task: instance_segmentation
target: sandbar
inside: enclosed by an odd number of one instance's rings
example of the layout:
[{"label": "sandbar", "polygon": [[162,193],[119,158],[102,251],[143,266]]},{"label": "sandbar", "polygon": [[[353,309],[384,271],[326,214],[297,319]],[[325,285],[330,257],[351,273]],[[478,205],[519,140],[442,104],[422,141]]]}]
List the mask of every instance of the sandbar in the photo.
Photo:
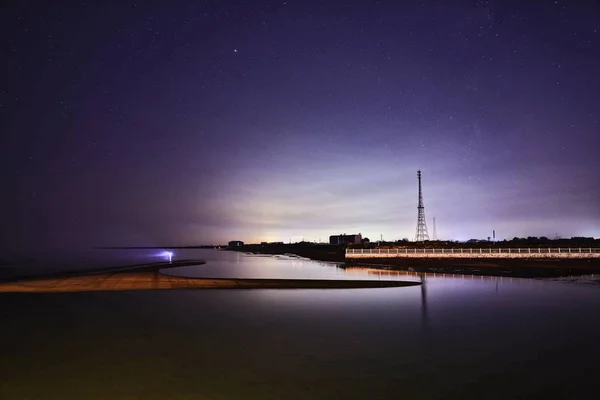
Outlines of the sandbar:
[{"label": "sandbar", "polygon": [[346,289],[400,287],[420,285],[420,282],[391,280],[387,281],[375,280],[324,280],[302,279],[257,279],[235,278],[196,278],[168,275],[161,272],[161,270],[185,265],[202,264],[202,262],[182,261],[184,262],[169,264],[161,263],[114,270],[81,274],[70,273],[66,275],[62,275],[0,282],[0,293],[55,293],[101,291],[200,289]]}]

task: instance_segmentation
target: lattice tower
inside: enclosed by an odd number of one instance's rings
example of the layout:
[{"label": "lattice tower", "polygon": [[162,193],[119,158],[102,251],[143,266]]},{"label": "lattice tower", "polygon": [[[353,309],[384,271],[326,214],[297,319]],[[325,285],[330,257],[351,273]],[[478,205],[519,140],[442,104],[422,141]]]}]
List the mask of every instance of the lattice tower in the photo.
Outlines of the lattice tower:
[{"label": "lattice tower", "polygon": [[429,240],[424,210],[422,191],[421,182],[421,171],[419,170],[417,171],[418,181],[418,217],[416,233],[415,240],[416,242],[422,241]]}]

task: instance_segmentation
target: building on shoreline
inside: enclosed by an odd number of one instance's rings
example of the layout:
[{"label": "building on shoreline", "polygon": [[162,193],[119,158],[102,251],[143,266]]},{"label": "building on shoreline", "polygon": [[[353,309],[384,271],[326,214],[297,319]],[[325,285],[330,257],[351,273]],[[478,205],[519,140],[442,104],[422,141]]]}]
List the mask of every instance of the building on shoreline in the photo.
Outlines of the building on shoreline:
[{"label": "building on shoreline", "polygon": [[338,235],[333,235],[329,237],[329,243],[332,244],[336,245],[353,244],[361,244],[362,242],[362,236],[359,232],[359,234],[354,234],[348,235],[344,234]]}]

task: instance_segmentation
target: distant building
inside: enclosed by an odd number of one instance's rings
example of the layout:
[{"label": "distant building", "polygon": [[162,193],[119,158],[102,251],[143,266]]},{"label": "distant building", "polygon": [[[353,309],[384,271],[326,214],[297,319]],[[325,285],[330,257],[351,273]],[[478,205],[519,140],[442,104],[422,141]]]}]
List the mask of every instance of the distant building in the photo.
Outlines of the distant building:
[{"label": "distant building", "polygon": [[229,247],[239,247],[244,245],[244,242],[242,241],[230,241],[228,244]]},{"label": "distant building", "polygon": [[332,244],[336,245],[351,244],[361,244],[362,242],[362,237],[360,233],[359,234],[345,235],[347,234],[337,235],[333,235],[329,237],[329,243]]}]

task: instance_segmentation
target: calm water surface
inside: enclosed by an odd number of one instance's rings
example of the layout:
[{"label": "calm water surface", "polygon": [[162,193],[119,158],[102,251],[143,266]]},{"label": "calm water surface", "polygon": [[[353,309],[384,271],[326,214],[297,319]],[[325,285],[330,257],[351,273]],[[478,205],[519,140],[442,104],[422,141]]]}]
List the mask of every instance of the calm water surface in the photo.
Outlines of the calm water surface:
[{"label": "calm water surface", "polygon": [[[423,287],[339,290],[257,290],[177,291],[0,295],[0,399],[387,399],[410,398],[440,399],[483,398],[598,398],[597,376],[600,371],[600,286],[551,281],[461,276],[426,275]],[[357,269],[345,270],[333,265],[283,257],[250,256],[238,253],[209,250],[178,251],[176,257],[205,259],[208,264],[174,270],[169,273],[192,276],[273,278],[422,279],[414,274],[405,275]],[[85,256],[91,261],[78,267],[145,262],[157,256],[157,251],[147,250]],[[60,262],[46,262],[59,270]]]}]

